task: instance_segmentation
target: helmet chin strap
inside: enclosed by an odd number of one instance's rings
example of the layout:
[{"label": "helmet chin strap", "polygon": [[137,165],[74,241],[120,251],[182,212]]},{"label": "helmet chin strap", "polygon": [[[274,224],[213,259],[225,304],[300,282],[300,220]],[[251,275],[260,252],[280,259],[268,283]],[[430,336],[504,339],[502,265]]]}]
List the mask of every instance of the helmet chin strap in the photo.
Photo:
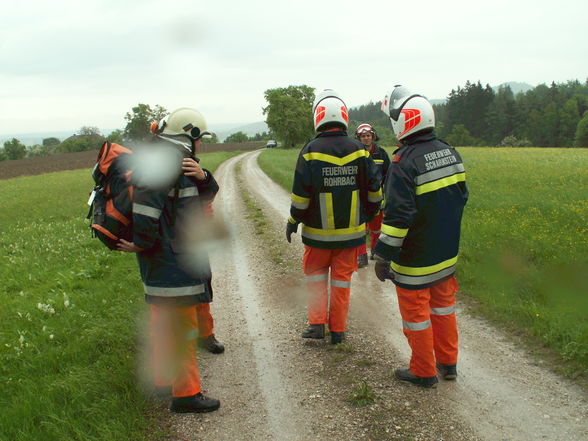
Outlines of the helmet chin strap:
[{"label": "helmet chin strap", "polygon": [[192,143],[186,143],[174,138],[160,135],[155,135],[159,138],[165,140],[182,147],[188,151],[191,155],[195,155],[192,147]]}]

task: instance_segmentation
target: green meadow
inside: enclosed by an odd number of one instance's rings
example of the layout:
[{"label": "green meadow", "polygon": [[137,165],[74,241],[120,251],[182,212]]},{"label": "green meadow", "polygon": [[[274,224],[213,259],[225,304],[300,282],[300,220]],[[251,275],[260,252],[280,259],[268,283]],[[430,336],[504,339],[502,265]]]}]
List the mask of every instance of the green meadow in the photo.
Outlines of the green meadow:
[{"label": "green meadow", "polygon": [[[470,196],[463,219],[461,249],[457,275],[461,288],[461,295],[475,301],[469,302],[473,309],[510,330],[531,337],[531,345],[551,347],[565,361],[566,374],[585,377],[588,366],[588,150],[555,148],[459,148],[465,163]],[[259,158],[260,166],[279,184],[290,191],[298,150],[266,150]]]},{"label": "green meadow", "polygon": [[[144,392],[138,372],[143,371],[140,358],[145,307],[135,256],[110,251],[91,235],[86,219],[88,194],[93,184],[89,170],[77,170],[0,181],[0,254],[2,258],[0,294],[0,410],[0,440],[20,441],[107,440],[159,440],[165,438],[157,426],[157,418],[152,416],[153,404]],[[201,154],[203,166],[213,171],[224,160],[240,152]]]}]

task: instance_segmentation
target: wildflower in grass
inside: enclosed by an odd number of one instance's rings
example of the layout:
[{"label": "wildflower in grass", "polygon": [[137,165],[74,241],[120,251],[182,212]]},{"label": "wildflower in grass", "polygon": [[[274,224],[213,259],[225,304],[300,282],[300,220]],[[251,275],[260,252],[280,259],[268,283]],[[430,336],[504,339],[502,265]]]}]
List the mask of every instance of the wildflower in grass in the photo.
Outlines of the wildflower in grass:
[{"label": "wildflower in grass", "polygon": [[37,306],[38,309],[49,314],[54,314],[55,312],[54,308],[51,305],[42,303],[38,303]]}]

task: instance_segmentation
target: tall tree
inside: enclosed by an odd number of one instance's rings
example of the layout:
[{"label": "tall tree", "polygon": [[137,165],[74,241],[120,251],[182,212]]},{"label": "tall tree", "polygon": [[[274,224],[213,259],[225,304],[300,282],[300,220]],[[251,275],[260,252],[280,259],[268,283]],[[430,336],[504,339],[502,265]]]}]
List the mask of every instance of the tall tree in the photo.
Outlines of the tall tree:
[{"label": "tall tree", "polygon": [[240,131],[234,133],[227,137],[224,141],[226,143],[241,143],[249,141],[249,137],[244,132]]},{"label": "tall tree", "polygon": [[54,137],[50,137],[48,138],[44,138],[42,141],[42,145],[45,147],[50,147],[58,145],[61,141],[58,138]]},{"label": "tall tree", "polygon": [[11,160],[24,158],[27,151],[25,145],[21,143],[19,139],[13,138],[10,140],[4,142],[4,152],[7,159]]},{"label": "tall tree", "polygon": [[575,134],[578,123],[580,120],[580,116],[578,103],[575,98],[569,98],[559,112],[559,121],[557,146],[572,147],[574,143]]},{"label": "tall tree", "polygon": [[124,138],[129,140],[132,142],[139,142],[144,140],[150,135],[150,126],[152,122],[161,120],[167,113],[167,111],[164,107],[157,105],[153,108],[147,104],[138,103],[138,105],[132,108],[131,112],[127,112],[125,119],[127,123],[124,130]]},{"label": "tall tree", "polygon": [[314,100],[314,88],[304,85],[299,86],[289,86],[285,88],[267,89],[264,94],[266,100],[268,104],[263,110],[263,114],[266,115],[266,122],[272,133],[287,147],[292,147],[296,144],[304,142],[313,136],[314,130],[312,112],[312,104]]},{"label": "tall tree", "polygon": [[575,147],[588,147],[588,111],[585,111],[582,118],[578,123],[575,136]]},{"label": "tall tree", "polygon": [[85,136],[94,136],[92,135],[102,136],[100,131],[98,127],[92,126],[82,126],[79,131],[80,133],[78,134]]}]

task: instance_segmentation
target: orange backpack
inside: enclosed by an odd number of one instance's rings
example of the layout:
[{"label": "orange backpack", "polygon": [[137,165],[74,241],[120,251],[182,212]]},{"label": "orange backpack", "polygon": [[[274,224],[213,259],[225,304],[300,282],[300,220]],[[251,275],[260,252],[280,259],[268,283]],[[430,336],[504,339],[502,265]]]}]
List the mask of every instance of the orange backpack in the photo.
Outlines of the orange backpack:
[{"label": "orange backpack", "polygon": [[91,193],[88,202],[90,208],[87,218],[91,221],[90,226],[93,236],[98,238],[110,249],[117,250],[117,244],[121,238],[132,242],[132,214],[133,186],[131,182],[132,172],[129,159],[133,151],[118,144],[107,141],[103,144],[92,172],[93,177],[96,185]]}]

